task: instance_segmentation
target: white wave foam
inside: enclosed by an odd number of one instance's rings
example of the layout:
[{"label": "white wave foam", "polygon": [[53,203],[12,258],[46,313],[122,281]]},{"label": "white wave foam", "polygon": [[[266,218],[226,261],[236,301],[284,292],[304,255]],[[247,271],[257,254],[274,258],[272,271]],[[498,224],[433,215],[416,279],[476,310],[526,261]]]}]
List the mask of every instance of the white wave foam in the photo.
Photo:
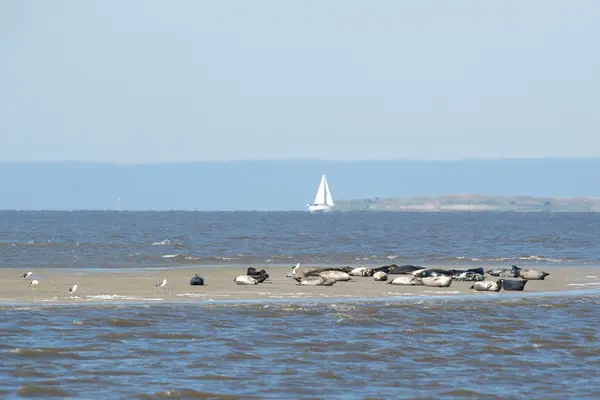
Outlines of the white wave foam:
[{"label": "white wave foam", "polygon": [[115,295],[89,295],[85,297],[91,300],[128,300],[151,301],[164,301],[164,299],[160,298],[145,298],[129,296]]},{"label": "white wave foam", "polygon": [[161,241],[152,243],[153,246],[161,246],[170,245],[172,242],[168,239],[166,239]]},{"label": "white wave foam", "polygon": [[163,255],[160,257],[165,258],[174,258],[179,257],[179,254],[165,254],[167,255]]}]

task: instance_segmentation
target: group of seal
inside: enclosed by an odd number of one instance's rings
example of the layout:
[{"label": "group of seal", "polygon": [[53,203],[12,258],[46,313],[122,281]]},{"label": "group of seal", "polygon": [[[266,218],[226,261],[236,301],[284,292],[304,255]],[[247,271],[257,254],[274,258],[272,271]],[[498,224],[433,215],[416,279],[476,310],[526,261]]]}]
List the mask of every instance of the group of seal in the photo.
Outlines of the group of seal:
[{"label": "group of seal", "polygon": [[484,272],[483,268],[465,269],[451,269],[449,270],[437,268],[424,268],[420,266],[412,265],[407,265],[397,266],[392,264],[391,266],[387,266],[389,275],[402,275],[388,281],[388,284],[411,286],[420,285],[436,287],[449,287],[453,281],[484,281]]},{"label": "group of seal", "polygon": [[269,277],[268,273],[263,269],[259,271],[252,267],[249,267],[246,272],[246,275],[241,275],[235,278],[234,281],[237,285],[256,285],[265,282]]},{"label": "group of seal", "polygon": [[[352,281],[354,277],[372,277],[376,281],[383,281],[393,285],[415,286],[419,285],[435,287],[449,287],[453,281],[469,281],[476,282],[469,288],[478,291],[498,292],[503,289],[509,291],[522,291],[528,280],[543,280],[550,274],[543,271],[532,269],[522,269],[513,264],[510,268],[499,268],[486,271],[482,268],[462,269],[425,268],[417,265],[387,265],[380,267],[319,267],[309,268],[301,271],[299,262],[287,276],[293,278],[299,285],[322,286],[331,286],[340,281]],[[233,281],[238,285],[256,285],[264,282],[269,278],[269,274],[264,270],[257,270],[250,266],[244,275],[237,276]],[[204,279],[196,274],[190,281],[190,285],[205,285]],[[495,280],[486,280],[485,274],[502,278]],[[504,278],[522,278],[519,280]]]},{"label": "group of seal", "polygon": [[480,285],[476,284],[470,287],[477,291],[492,291],[497,292],[503,289],[507,291],[523,291],[526,284],[529,280],[543,280],[551,274],[546,272],[534,269],[523,269],[513,264],[510,268],[498,268],[485,271],[490,276],[505,278],[522,278],[517,280],[513,279],[499,279],[494,282],[490,281],[482,282]]},{"label": "group of seal", "polygon": [[[453,281],[469,281],[476,282],[469,288],[479,291],[497,292],[503,289],[509,291],[522,291],[528,280],[543,280],[551,274],[543,271],[532,269],[523,269],[513,265],[509,268],[499,268],[486,271],[482,268],[458,269],[424,268],[417,265],[397,265],[393,264],[375,268],[361,267],[356,268],[351,267],[312,268],[302,272],[298,271],[299,263],[289,275],[303,285],[316,285],[329,286],[340,280],[350,280],[352,276],[372,276],[375,281],[387,281],[388,284],[410,286],[422,285],[436,287],[449,287]],[[497,280],[486,280],[485,273],[491,276],[502,278]],[[508,279],[504,278],[521,278],[520,280]],[[389,275],[401,275],[395,277]]]},{"label": "group of seal", "polygon": [[298,263],[287,276],[292,278],[297,281],[299,285],[322,286],[331,286],[340,281],[350,281],[352,278],[348,273],[341,270],[343,268],[313,268],[303,271],[299,271],[300,264]]}]

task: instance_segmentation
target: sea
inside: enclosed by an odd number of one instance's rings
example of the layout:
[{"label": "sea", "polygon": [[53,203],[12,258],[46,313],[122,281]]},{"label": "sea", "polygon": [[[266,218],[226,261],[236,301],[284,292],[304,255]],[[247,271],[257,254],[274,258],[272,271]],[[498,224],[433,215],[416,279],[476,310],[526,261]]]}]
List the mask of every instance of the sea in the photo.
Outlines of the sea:
[{"label": "sea", "polygon": [[[60,305],[0,303],[0,398],[163,399],[600,399],[600,290],[511,296],[424,296],[377,299],[306,299],[144,304]],[[475,266],[600,266],[600,213],[552,213],[440,212],[404,213],[367,212],[312,214],[301,212],[230,212],[0,211],[0,268],[45,269],[134,269],[257,265],[267,270],[274,265],[379,265],[400,264]]]}]

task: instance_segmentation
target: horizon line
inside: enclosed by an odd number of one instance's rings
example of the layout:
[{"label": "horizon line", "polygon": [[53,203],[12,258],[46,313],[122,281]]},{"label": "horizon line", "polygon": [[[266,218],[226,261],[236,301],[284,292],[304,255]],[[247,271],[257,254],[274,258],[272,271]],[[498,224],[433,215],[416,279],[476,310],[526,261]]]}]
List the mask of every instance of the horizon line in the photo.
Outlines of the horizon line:
[{"label": "horizon line", "polygon": [[208,160],[184,161],[160,161],[134,162],[87,160],[71,160],[67,159],[61,160],[0,160],[0,164],[99,164],[123,166],[171,165],[210,164],[242,163],[265,162],[318,162],[341,163],[366,162],[458,162],[481,161],[504,161],[527,160],[577,160],[600,159],[600,155],[596,156],[535,156],[523,157],[481,158],[441,158],[437,159],[411,158],[353,159],[335,159],[313,158],[275,158],[253,159]]}]

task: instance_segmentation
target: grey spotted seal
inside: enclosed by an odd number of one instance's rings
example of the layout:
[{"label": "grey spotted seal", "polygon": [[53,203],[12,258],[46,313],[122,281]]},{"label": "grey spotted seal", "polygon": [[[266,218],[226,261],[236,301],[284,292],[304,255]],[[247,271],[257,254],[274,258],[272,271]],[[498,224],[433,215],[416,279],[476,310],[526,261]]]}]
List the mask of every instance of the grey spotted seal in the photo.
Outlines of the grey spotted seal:
[{"label": "grey spotted seal", "polygon": [[328,270],[329,271],[324,271],[319,273],[319,276],[329,279],[333,279],[337,281],[349,281],[352,279],[350,275],[348,273],[340,271]]},{"label": "grey spotted seal", "polygon": [[334,285],[337,281],[334,279],[332,279],[320,276],[308,276],[310,277],[306,277],[299,282],[298,285],[319,286],[330,286]]},{"label": "grey spotted seal", "polygon": [[374,272],[371,268],[363,267],[358,267],[346,272],[351,276],[357,276],[366,277],[373,276]]},{"label": "grey spotted seal", "polygon": [[[315,276],[307,276],[304,271],[299,271],[300,264],[298,262],[295,267],[292,268],[292,272],[286,276],[292,278],[297,281],[299,285],[322,286],[331,286],[337,282],[335,279],[328,278],[328,277],[319,275]],[[332,272],[327,270],[326,270],[320,272]],[[337,272],[342,272],[340,271],[334,271]]]},{"label": "grey spotted seal", "polygon": [[486,277],[482,274],[471,272],[464,272],[452,277],[453,279],[457,281],[484,281]]},{"label": "grey spotted seal", "polygon": [[550,274],[543,271],[532,269],[521,269],[520,273],[520,277],[527,280],[544,280],[546,276],[547,278]]},{"label": "grey spotted seal", "polygon": [[422,279],[411,276],[399,276],[387,282],[387,284],[397,285],[410,286],[418,286],[423,285]]},{"label": "grey spotted seal", "polygon": [[420,279],[423,283],[425,286],[438,287],[448,287],[451,285],[452,281],[452,277],[448,276],[446,276],[440,275],[442,276],[425,277],[421,277]]},{"label": "grey spotted seal", "polygon": [[490,275],[492,276],[499,277],[512,277],[516,278],[520,276],[521,269],[515,265],[512,265],[511,268],[499,268],[486,271],[485,272]]},{"label": "grey spotted seal", "polygon": [[477,291],[484,291],[499,292],[502,288],[502,279],[498,279],[500,280],[492,281],[483,281],[477,282],[469,288],[473,289]]}]

